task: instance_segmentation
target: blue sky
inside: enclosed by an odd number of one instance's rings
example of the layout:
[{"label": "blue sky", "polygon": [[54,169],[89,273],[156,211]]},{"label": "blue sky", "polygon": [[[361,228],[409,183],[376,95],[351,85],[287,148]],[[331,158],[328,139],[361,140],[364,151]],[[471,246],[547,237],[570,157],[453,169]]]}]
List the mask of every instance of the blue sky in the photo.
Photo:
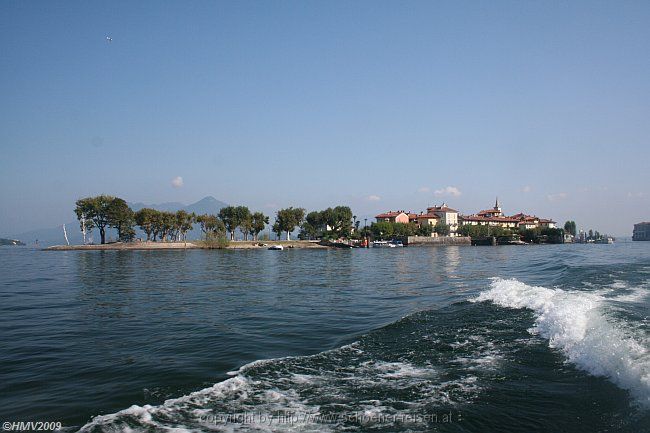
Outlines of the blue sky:
[{"label": "blue sky", "polygon": [[[650,1],[524,2],[169,2],[5,1],[0,4],[0,235],[69,222],[76,198],[102,193],[118,195],[132,202],[195,201],[207,195],[271,213],[279,207],[292,205],[315,209],[347,203],[360,217],[391,209],[419,210],[443,201],[467,214],[491,206],[497,194],[507,214],[524,211],[558,220],[575,219],[580,227],[629,236],[634,222],[650,219]],[[171,184],[180,175],[183,186]]]}]

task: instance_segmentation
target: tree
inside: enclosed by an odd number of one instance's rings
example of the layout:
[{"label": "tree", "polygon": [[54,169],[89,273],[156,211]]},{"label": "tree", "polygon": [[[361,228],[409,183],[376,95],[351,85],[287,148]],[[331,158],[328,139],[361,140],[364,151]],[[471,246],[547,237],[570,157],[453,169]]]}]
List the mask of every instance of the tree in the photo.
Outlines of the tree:
[{"label": "tree", "polygon": [[189,213],[183,210],[176,211],[176,226],[177,236],[176,240],[186,240],[186,233],[192,229],[197,217],[194,213]]},{"label": "tree", "polygon": [[423,224],[417,229],[416,233],[418,236],[422,236],[429,237],[432,235],[433,231],[433,226],[430,224]]},{"label": "tree", "polygon": [[206,240],[212,235],[225,234],[226,232],[226,228],[222,221],[214,215],[208,214],[197,216],[196,220],[200,225],[202,231]]},{"label": "tree", "polygon": [[390,222],[383,221],[381,222],[372,223],[370,227],[374,240],[375,239],[383,240],[392,238],[393,233],[395,224]]},{"label": "tree", "polygon": [[253,221],[253,217],[250,211],[247,207],[243,206],[238,206],[237,211],[240,222],[239,226],[245,240],[247,241],[252,227]]},{"label": "tree", "polygon": [[351,209],[347,206],[337,206],[334,208],[328,208],[322,212],[322,221],[328,226],[334,237],[338,238],[343,237],[349,237],[351,232],[353,216]]},{"label": "tree", "polygon": [[150,241],[154,231],[153,223],[155,216],[159,211],[149,208],[143,208],[135,213],[135,221],[138,226],[143,230],[146,235],[146,240]]},{"label": "tree", "polygon": [[564,229],[565,231],[573,236],[576,236],[577,232],[577,229],[575,221],[566,221],[564,225]]},{"label": "tree", "polygon": [[101,244],[105,244],[105,231],[107,226],[110,226],[111,220],[110,222],[109,208],[115,197],[106,195],[101,195],[94,197],[89,197],[77,200],[76,205],[75,212],[80,222],[84,219],[86,220],[86,228],[97,227],[100,233]]},{"label": "tree", "polygon": [[450,227],[442,221],[439,221],[434,227],[434,231],[440,236],[448,236],[450,232]]},{"label": "tree", "polygon": [[276,220],[272,226],[272,230],[274,234],[275,233],[278,240],[282,239],[281,238],[282,231],[283,231],[278,220],[276,218]]},{"label": "tree", "polygon": [[116,229],[118,239],[123,242],[132,240],[135,236],[135,232],[133,228],[135,224],[135,215],[133,211],[123,199],[116,197],[112,199],[107,208],[107,217],[109,226]]},{"label": "tree", "polygon": [[154,236],[155,241],[155,235],[159,233],[160,240],[163,242],[167,241],[167,239],[173,232],[174,228],[176,224],[176,217],[175,213],[164,211],[158,213],[154,219],[154,227],[155,231]]},{"label": "tree", "polygon": [[290,240],[290,233],[294,230],[296,226],[300,225],[303,219],[304,219],[305,211],[303,208],[297,208],[289,207],[289,208],[278,210],[276,217],[276,221],[274,225],[274,231],[279,234],[282,232],[287,232],[287,240]]},{"label": "tree", "polygon": [[244,222],[250,217],[250,212],[248,208],[244,206],[229,206],[221,209],[218,216],[224,224],[227,230],[230,234],[230,240],[234,240],[234,234],[236,229]]},{"label": "tree", "polygon": [[251,221],[251,225],[249,229],[249,232],[253,238],[254,242],[258,240],[258,234],[263,231],[266,226],[269,222],[269,217],[264,215],[262,212],[256,212],[252,214]]},{"label": "tree", "polygon": [[326,226],[323,219],[322,213],[318,211],[312,211],[306,215],[305,220],[302,225],[301,229],[300,237],[304,239],[316,239],[320,238],[325,230]]},{"label": "tree", "polygon": [[594,233],[592,229],[590,229],[588,233],[588,238],[590,239],[594,239]]}]

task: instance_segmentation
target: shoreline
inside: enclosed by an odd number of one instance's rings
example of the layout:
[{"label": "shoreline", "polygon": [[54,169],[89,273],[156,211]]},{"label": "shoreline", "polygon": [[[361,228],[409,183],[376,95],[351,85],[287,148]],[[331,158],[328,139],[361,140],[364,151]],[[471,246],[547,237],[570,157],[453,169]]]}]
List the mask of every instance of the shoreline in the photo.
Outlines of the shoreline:
[{"label": "shoreline", "polygon": [[[219,249],[214,247],[202,244],[203,241],[189,241],[185,242],[144,242],[122,243],[99,244],[89,245],[56,245],[41,249],[44,251],[90,251],[103,250],[116,251],[133,250],[137,251],[152,250],[207,249]],[[329,249],[333,248],[332,246],[324,245],[314,241],[308,241],[294,240],[288,241],[283,241],[232,241],[225,247],[220,249],[233,249],[233,250],[250,249],[266,249],[272,245],[281,245],[286,248],[291,249]]]}]

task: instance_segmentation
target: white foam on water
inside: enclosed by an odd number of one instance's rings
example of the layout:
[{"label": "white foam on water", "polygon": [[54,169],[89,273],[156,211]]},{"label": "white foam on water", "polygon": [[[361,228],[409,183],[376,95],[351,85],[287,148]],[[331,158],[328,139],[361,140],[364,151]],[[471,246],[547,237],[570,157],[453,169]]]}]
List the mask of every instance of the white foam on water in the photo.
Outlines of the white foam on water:
[{"label": "white foam on water", "polygon": [[650,407],[650,357],[646,337],[630,331],[634,327],[610,321],[603,311],[603,306],[608,300],[598,294],[530,286],[515,279],[493,279],[490,289],[482,292],[470,301],[477,302],[490,301],[500,306],[516,309],[531,309],[535,315],[534,327],[528,331],[549,340],[549,347],[561,350],[567,360],[586,372],[596,376],[604,376],[621,388],[628,390],[642,405]]},{"label": "white foam on water", "polygon": [[[316,369],[306,366],[310,358],[324,356],[320,354],[314,356],[260,361],[245,365],[237,371],[233,377],[209,387],[175,399],[170,399],[159,405],[132,406],[116,413],[95,417],[81,429],[82,432],[99,431],[105,432],[130,431],[136,432],[157,431],[178,433],[208,431],[254,432],[279,431],[313,431],[324,432],[342,429],[343,419],[335,419],[331,422],[323,422],[322,416],[327,417],[333,410],[358,415],[363,419],[378,419],[382,415],[398,417],[434,404],[455,404],[472,400],[480,390],[475,377],[467,376],[440,382],[438,369],[428,365],[419,366],[406,362],[395,362],[372,360],[358,363],[350,362],[340,364],[340,368]],[[357,397],[357,392],[365,390],[369,394],[375,393],[378,387],[384,389],[413,389],[413,400],[401,401],[400,397],[361,401]],[[223,417],[230,414],[254,414],[255,418],[242,422],[229,420],[223,421]],[[338,357],[343,350],[357,354],[362,352],[353,346],[346,346],[330,353]],[[290,413],[294,418],[289,424],[276,419],[280,413]],[[254,367],[264,367],[273,361],[278,364],[269,365],[271,371],[260,374]],[[320,406],[324,400],[327,407]]]}]

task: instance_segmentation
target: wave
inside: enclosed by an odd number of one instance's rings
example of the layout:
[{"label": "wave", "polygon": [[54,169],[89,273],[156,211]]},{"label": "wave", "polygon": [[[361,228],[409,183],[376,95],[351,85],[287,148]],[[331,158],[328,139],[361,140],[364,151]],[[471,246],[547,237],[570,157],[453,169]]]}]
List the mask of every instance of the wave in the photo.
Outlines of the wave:
[{"label": "wave", "polygon": [[489,290],[484,291],[470,301],[477,302],[491,301],[499,306],[516,309],[526,308],[533,311],[535,315],[534,327],[528,330],[548,340],[549,347],[559,349],[570,362],[579,368],[593,375],[605,377],[618,386],[629,391],[642,406],[650,407],[650,356],[647,346],[647,338],[630,330],[632,328],[616,322],[605,314],[605,309],[608,299],[599,294],[531,286],[517,280],[494,278]]},{"label": "wave", "polygon": [[[253,362],[230,374],[231,378],[185,396],[168,400],[160,405],[133,406],[112,414],[98,416],[81,428],[80,432],[155,431],[181,432],[200,431],[319,431],[362,430],[375,422],[385,427],[408,420],[413,413],[420,413],[427,407],[451,407],[462,402],[471,401],[481,389],[477,377],[472,374],[449,377],[432,365],[417,365],[407,361],[381,360],[363,350],[358,342],[336,349],[309,356],[280,358]],[[424,422],[420,420],[412,420],[416,424]]]}]

